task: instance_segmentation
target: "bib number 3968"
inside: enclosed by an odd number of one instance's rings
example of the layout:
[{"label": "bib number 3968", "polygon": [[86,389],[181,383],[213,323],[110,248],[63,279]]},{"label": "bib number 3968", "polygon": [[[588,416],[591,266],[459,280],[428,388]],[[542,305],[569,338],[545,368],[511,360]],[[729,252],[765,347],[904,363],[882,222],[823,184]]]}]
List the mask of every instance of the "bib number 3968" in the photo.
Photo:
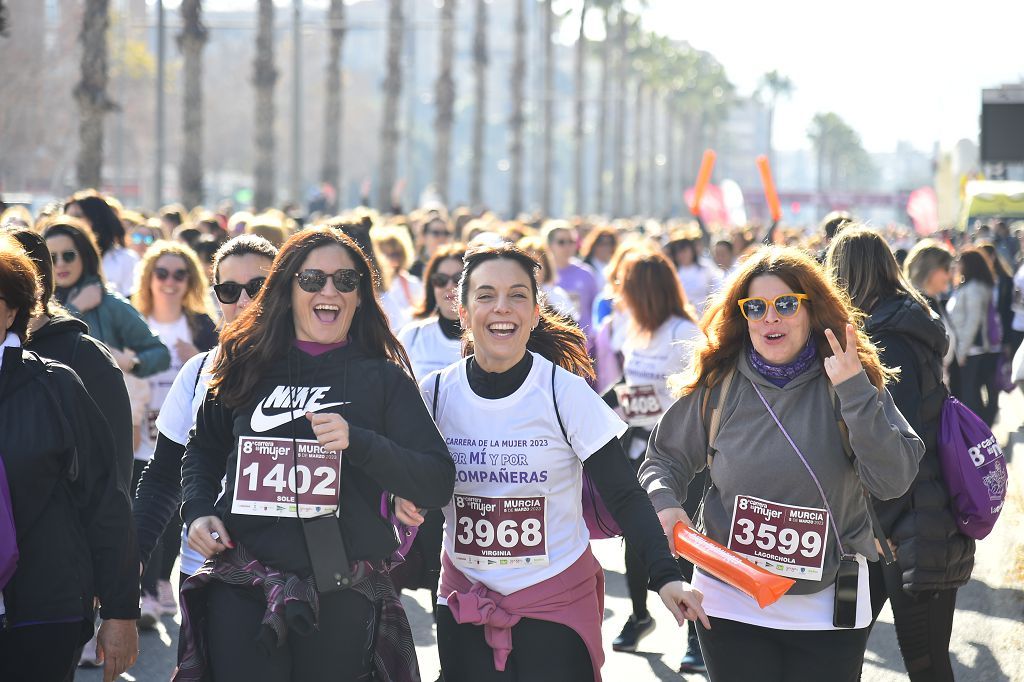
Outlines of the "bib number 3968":
[{"label": "bib number 3968", "polygon": [[456,564],[476,569],[520,567],[528,565],[541,566],[547,564],[546,538],[546,499],[542,497],[508,497],[492,498],[455,494],[453,500],[455,515],[454,547]]},{"label": "bib number 3968", "polygon": [[828,526],[828,512],[821,509],[788,505],[739,494],[736,498],[728,547],[770,572],[787,577],[821,581]]},{"label": "bib number 3968", "polygon": [[[262,516],[296,517],[296,511],[304,517],[317,516],[336,511],[338,507],[340,453],[326,451],[314,440],[296,440],[297,452],[293,454],[292,439],[241,437],[239,442],[232,513]],[[296,510],[296,496],[300,505]]]}]

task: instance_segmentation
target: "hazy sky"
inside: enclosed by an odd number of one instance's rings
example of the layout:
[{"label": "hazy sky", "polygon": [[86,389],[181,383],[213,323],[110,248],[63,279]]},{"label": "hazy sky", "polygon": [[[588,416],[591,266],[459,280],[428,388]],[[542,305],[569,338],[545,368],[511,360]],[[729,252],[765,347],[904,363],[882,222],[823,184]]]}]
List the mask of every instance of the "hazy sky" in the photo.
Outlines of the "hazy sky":
[{"label": "hazy sky", "polygon": [[[961,138],[977,139],[981,89],[1024,80],[1024,0],[861,0],[855,3],[840,3],[829,0],[647,0],[643,12],[646,26],[715,54],[742,95],[752,93],[761,75],[775,68],[795,82],[795,93],[776,108],[775,147],[786,150],[808,146],[806,131],[811,117],[818,111],[834,111],[855,128],[870,151],[890,151],[903,139],[926,151],[937,141],[948,148]],[[208,9],[243,9],[255,6],[253,0],[205,0]],[[581,0],[556,0],[556,10],[577,8]],[[307,7],[325,7],[328,0],[303,0]],[[469,11],[471,0],[459,0],[458,11]],[[434,0],[411,0],[430,8]],[[275,0],[275,5],[290,6],[292,0]],[[165,0],[165,7],[176,7],[179,0]],[[626,0],[639,9],[642,0]],[[565,32],[571,36],[576,31],[566,24]],[[511,0],[491,0],[492,4]]]}]

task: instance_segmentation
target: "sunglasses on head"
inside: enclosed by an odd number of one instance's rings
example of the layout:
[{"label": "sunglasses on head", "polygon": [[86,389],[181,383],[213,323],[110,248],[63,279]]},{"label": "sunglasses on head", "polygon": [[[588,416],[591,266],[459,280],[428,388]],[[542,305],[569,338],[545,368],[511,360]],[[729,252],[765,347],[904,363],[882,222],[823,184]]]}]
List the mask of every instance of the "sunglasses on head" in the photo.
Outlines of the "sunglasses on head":
[{"label": "sunglasses on head", "polygon": [[216,296],[221,303],[226,304],[235,304],[239,299],[243,290],[244,290],[250,299],[254,299],[264,284],[266,277],[255,277],[244,284],[233,282],[225,282],[214,285],[213,288]]},{"label": "sunglasses on head", "polygon": [[58,265],[58,260],[62,260],[66,264],[74,263],[78,256],[77,252],[72,250],[60,252],[51,252],[51,261],[54,266]]},{"label": "sunglasses on head", "polygon": [[758,321],[764,318],[770,306],[774,307],[779,317],[786,318],[793,317],[800,309],[801,301],[810,299],[807,294],[790,293],[778,296],[773,300],[769,300],[759,297],[741,299],[738,303],[742,314],[748,321]]},{"label": "sunglasses on head", "polygon": [[429,281],[432,286],[438,288],[445,288],[457,285],[462,274],[460,273],[449,275],[443,273],[437,272],[431,275]]},{"label": "sunglasses on head", "polygon": [[309,293],[316,293],[321,291],[330,277],[336,290],[341,293],[349,293],[356,289],[360,280],[361,274],[353,269],[340,269],[331,274],[318,269],[307,269],[296,273],[299,287]]},{"label": "sunglasses on head", "polygon": [[160,281],[164,281],[171,277],[178,282],[184,282],[188,277],[188,271],[185,269],[176,269],[172,271],[162,267],[156,267],[153,272],[156,279]]}]

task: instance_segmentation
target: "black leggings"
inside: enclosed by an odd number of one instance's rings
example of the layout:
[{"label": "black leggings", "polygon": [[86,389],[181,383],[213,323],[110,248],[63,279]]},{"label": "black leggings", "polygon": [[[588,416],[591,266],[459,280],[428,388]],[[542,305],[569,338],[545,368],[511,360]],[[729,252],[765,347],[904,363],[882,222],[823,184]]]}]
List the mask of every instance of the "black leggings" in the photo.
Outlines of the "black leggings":
[{"label": "black leggings", "polygon": [[567,626],[547,621],[524,618],[512,628],[513,648],[508,658],[504,672],[495,671],[492,648],[485,642],[483,626],[457,623],[447,606],[438,605],[436,613],[438,653],[445,682],[593,682],[594,672],[589,653],[583,641],[577,633]]},{"label": "black leggings", "polygon": [[831,682],[856,682],[859,678],[868,636],[868,628],[841,630],[809,631],[776,630],[718,618],[710,617],[711,630],[698,623],[697,627],[701,648],[711,682],[729,682],[741,680],[755,680],[759,682],[805,682],[811,680],[827,680]]},{"label": "black leggings", "polygon": [[912,595],[902,590],[902,571],[897,562],[885,567],[882,562],[869,562],[869,575],[872,604],[873,624],[888,599],[891,605],[898,642],[905,666],[912,682],[952,682],[954,678],[949,653],[949,649],[957,589],[919,592]]},{"label": "black leggings", "polygon": [[331,682],[368,679],[371,673],[373,606],[362,594],[349,590],[320,595],[319,627],[305,637],[289,629],[286,644],[268,652],[257,640],[266,606],[262,591],[251,588],[235,587],[214,580],[206,588],[208,597],[206,634],[212,677],[219,682],[250,682],[255,679],[264,682]]},{"label": "black leggings", "polygon": [[73,677],[73,673],[78,661],[75,652],[80,649],[84,624],[79,621],[71,623],[58,623],[24,626],[0,631],[0,680],[7,682],[62,682]]},{"label": "black leggings", "polygon": [[[960,370],[960,392],[957,396],[960,400],[989,426],[993,425],[998,409],[999,390],[996,374],[997,354],[988,353],[983,355],[969,356],[965,364]],[[983,400],[982,387],[986,389],[986,396]]]}]

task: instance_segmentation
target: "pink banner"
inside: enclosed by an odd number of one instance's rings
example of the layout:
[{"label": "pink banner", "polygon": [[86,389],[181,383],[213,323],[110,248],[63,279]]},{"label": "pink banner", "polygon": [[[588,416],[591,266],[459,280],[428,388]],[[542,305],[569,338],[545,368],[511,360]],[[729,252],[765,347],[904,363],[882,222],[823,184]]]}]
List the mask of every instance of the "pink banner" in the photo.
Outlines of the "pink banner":
[{"label": "pink banner", "polygon": [[[706,225],[710,226],[731,227],[731,222],[722,191],[718,185],[708,184],[705,189],[700,199],[699,214]],[[687,205],[692,205],[695,189],[691,187],[684,191],[684,200]]]},{"label": "pink banner", "polygon": [[930,235],[939,230],[937,193],[930,187],[922,187],[913,191],[908,198],[906,211],[912,220],[917,233],[922,236]]}]

